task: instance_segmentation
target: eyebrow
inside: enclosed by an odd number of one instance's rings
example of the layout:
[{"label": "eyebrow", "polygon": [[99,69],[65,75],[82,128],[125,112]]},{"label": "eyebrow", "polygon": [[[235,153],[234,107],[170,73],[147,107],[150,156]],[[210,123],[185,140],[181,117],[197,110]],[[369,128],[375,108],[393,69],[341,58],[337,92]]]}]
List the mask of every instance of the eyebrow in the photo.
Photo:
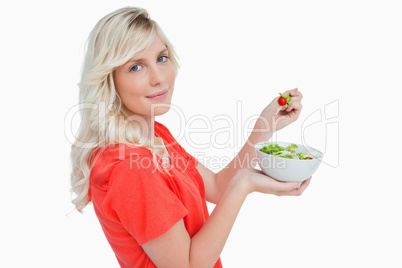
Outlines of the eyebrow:
[{"label": "eyebrow", "polygon": [[[127,63],[140,62],[144,60],[141,58],[137,58],[139,59],[133,59],[128,61]],[[157,55],[160,55],[166,52],[168,52],[168,48],[166,46],[164,49],[160,51]]]}]

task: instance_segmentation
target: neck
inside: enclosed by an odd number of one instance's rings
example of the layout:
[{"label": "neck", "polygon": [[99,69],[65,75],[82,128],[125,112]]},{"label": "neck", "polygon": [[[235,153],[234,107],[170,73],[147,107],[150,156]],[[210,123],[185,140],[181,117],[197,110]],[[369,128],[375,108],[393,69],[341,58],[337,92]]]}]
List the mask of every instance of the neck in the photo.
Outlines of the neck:
[{"label": "neck", "polygon": [[129,120],[135,122],[140,126],[142,134],[142,139],[153,139],[155,138],[154,125],[155,120],[155,116],[140,115],[136,114],[130,113],[128,119]]},{"label": "neck", "polygon": [[142,134],[144,138],[151,138],[155,137],[154,130],[154,125],[155,117],[153,116],[142,116],[143,121],[140,122],[142,130]]}]

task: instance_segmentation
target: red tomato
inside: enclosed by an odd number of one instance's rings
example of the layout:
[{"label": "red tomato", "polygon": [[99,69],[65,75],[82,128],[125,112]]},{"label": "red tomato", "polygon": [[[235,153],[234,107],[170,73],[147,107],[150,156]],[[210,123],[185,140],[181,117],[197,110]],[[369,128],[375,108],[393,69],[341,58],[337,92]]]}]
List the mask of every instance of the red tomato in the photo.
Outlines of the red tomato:
[{"label": "red tomato", "polygon": [[279,96],[278,103],[280,106],[285,106],[287,103],[287,99],[286,98],[281,96],[280,98]]}]

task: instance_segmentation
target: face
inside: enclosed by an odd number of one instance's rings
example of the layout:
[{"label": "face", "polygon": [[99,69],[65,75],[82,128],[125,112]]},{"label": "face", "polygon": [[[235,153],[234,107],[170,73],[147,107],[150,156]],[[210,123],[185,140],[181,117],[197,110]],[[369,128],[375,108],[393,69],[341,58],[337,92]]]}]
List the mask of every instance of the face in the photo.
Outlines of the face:
[{"label": "face", "polygon": [[162,115],[169,110],[174,87],[175,75],[174,69],[169,59],[168,51],[166,46],[161,40],[158,35],[155,35],[154,41],[148,49],[139,53],[123,65],[117,68],[114,73],[114,78],[116,89],[123,103],[128,110],[129,115],[138,115],[148,119],[152,116]]}]

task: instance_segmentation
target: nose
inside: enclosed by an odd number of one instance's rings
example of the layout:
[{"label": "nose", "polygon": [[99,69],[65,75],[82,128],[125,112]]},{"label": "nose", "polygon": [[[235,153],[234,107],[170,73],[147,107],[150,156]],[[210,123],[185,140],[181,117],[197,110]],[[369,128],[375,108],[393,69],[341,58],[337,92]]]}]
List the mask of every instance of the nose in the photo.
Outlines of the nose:
[{"label": "nose", "polygon": [[157,66],[151,66],[149,69],[149,79],[150,83],[152,86],[156,86],[164,83],[166,79],[166,77],[162,69]]}]

